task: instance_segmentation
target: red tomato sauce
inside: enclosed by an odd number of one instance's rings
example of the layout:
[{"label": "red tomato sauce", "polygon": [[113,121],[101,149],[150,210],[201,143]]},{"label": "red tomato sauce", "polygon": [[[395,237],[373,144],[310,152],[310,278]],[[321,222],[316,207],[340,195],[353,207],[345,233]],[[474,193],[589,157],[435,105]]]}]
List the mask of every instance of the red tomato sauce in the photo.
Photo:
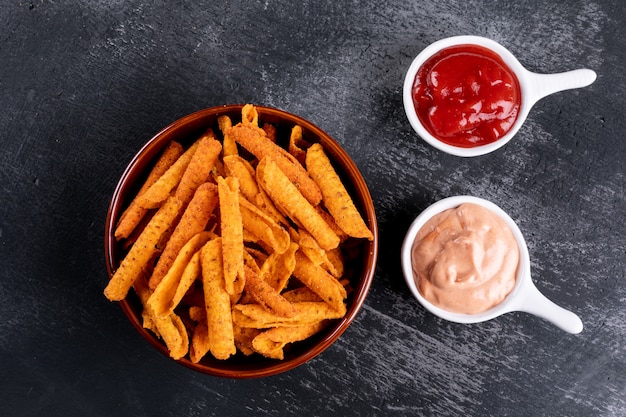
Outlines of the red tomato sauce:
[{"label": "red tomato sauce", "polygon": [[496,53],[486,48],[475,45],[461,45],[443,49],[427,60],[417,72],[412,91],[413,102],[420,121],[431,134],[443,142],[454,146],[469,148],[494,142],[507,133],[511,129],[517,118],[521,104],[521,93],[517,77]]}]

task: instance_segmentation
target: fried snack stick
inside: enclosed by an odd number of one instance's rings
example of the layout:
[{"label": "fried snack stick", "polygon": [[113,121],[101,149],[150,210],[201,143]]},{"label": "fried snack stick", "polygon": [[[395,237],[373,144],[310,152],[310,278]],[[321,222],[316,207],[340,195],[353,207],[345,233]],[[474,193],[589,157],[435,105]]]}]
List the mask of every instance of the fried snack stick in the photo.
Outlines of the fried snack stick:
[{"label": "fried snack stick", "polygon": [[323,198],[324,204],[340,228],[350,236],[360,238],[365,238],[369,240],[373,240],[373,236],[355,206],[352,200],[320,144],[314,144],[307,150],[306,157],[306,167],[311,176],[320,188]]},{"label": "fried snack stick", "polygon": [[210,350],[209,334],[208,327],[206,321],[204,321],[196,325],[192,333],[191,342],[189,349],[189,354],[190,360],[194,363],[198,363],[206,354]]},{"label": "fried snack stick", "polygon": [[284,226],[288,226],[291,224],[284,215],[279,210],[271,199],[263,189],[259,187],[259,192],[256,197],[255,201],[252,201],[256,206],[262,210],[275,221],[275,222]]},{"label": "fried snack stick", "polygon": [[241,111],[242,116],[241,125],[247,126],[258,127],[258,114],[257,110],[255,106],[251,104],[245,104]]},{"label": "fried snack stick", "polygon": [[342,252],[340,248],[336,248],[331,250],[326,251],[326,258],[329,262],[327,270],[334,276],[339,280],[344,274],[345,267],[344,264],[344,258]]},{"label": "fried snack stick", "polygon": [[226,290],[229,295],[236,298],[241,294],[245,283],[243,227],[242,218],[239,206],[239,187],[237,179],[233,177],[224,178],[220,177],[218,180],[218,186],[220,217],[222,253],[225,285]]},{"label": "fried snack stick", "polygon": [[[139,223],[135,226],[130,235],[123,239],[122,248],[124,251],[128,251],[137,240],[153,216],[157,212],[154,210],[146,210],[146,211]],[[169,238],[169,234],[164,235],[164,239]],[[143,211],[145,209],[139,208]]]},{"label": "fried snack stick", "polygon": [[279,316],[284,317],[290,317],[295,316],[296,312],[292,303],[288,301],[283,297],[266,282],[260,277],[250,268],[245,269],[246,276],[244,289],[255,301]]},{"label": "fried snack stick", "polygon": [[[151,171],[143,185],[136,196],[140,196],[166,172],[184,152],[183,146],[173,140],[164,151]],[[137,197],[134,199],[120,217],[114,235],[117,240],[128,238],[143,219],[148,210],[139,206],[137,202]]]},{"label": "fried snack stick", "polygon": [[232,126],[232,122],[230,117],[224,115],[219,117],[218,118],[218,125],[223,135],[223,153],[224,157],[229,156],[238,155],[238,150],[235,142],[228,132]]},{"label": "fried snack stick", "polygon": [[[258,112],[255,106],[251,104],[246,104],[242,109],[242,119],[241,124],[245,126],[254,127],[259,127],[259,119]],[[265,122],[261,128],[265,133],[268,140],[275,143],[277,134],[275,125]]]},{"label": "fried snack stick", "polygon": [[194,142],[159,179],[142,194],[136,199],[139,206],[147,209],[159,207],[170,195],[179,183],[193,156],[198,146],[198,142]]},{"label": "fried snack stick", "polygon": [[167,273],[179,252],[182,247],[195,235],[204,230],[217,204],[217,187],[211,183],[204,183],[198,189],[184,211],[161,255],[149,280],[149,285],[151,289],[155,289]]},{"label": "fried snack stick", "polygon": [[294,271],[294,276],[300,281],[314,292],[334,309],[340,310],[345,308],[344,300],[347,296],[346,290],[337,279],[328,273],[321,267],[314,264],[302,253],[299,251],[295,254],[296,260],[296,265]]},{"label": "fried snack stick", "polygon": [[301,165],[305,166],[306,152],[301,145],[303,144],[302,128],[298,124],[292,128],[289,141],[288,148],[289,153],[295,157],[299,161]]},{"label": "fried snack stick", "polygon": [[[283,280],[288,281],[291,275],[284,277],[286,273],[286,269],[281,263],[280,258],[289,256],[290,249],[282,254],[272,253],[269,255],[263,251],[252,248],[246,247],[246,267],[251,269],[255,273],[264,281],[268,283],[276,292],[280,293],[278,282]],[[238,303],[245,304],[255,301],[250,294],[244,293]],[[277,274],[271,276],[269,274]]]},{"label": "fried snack stick", "polygon": [[343,242],[348,239],[349,236],[339,227],[332,216],[328,212],[325,208],[320,205],[316,206],[316,210],[321,217],[326,221],[333,231],[337,234],[340,239],[340,242]]},{"label": "fried snack stick", "polygon": [[233,307],[232,314],[233,321],[236,325],[247,328],[257,328],[261,329],[266,328],[284,326],[292,327],[304,324],[309,324],[328,319],[335,319],[343,317],[346,312],[345,307],[339,310],[333,309],[328,303],[321,301],[304,301],[292,303],[296,313],[291,317],[284,317],[268,310],[256,303],[248,304],[237,304]]},{"label": "fried snack stick", "polygon": [[254,202],[259,191],[258,185],[255,178],[255,171],[248,161],[237,155],[230,155],[223,158],[226,174],[229,176],[235,177],[239,180],[240,191],[246,199]]},{"label": "fried snack stick", "polygon": [[285,298],[293,303],[310,302],[322,302],[321,298],[309,288],[305,286],[303,286],[284,292],[283,295]]},{"label": "fried snack stick", "polygon": [[145,281],[141,278],[136,280],[133,286],[141,301],[144,306],[144,310],[142,315],[144,319],[144,327],[152,331],[165,342],[169,352],[170,357],[177,360],[185,356],[189,349],[189,338],[187,330],[183,322],[180,317],[173,313],[165,316],[158,316],[146,305],[150,295],[150,290]]},{"label": "fried snack stick", "polygon": [[157,315],[164,315],[171,314],[179,303],[193,282],[200,274],[199,256],[198,252],[213,235],[209,232],[200,232],[191,238],[180,250],[167,273],[157,286],[146,303]]},{"label": "fried snack stick", "polygon": [[198,146],[190,162],[181,178],[175,194],[183,203],[188,203],[192,198],[197,188],[208,179],[222,149],[222,145],[216,139],[213,132],[210,128],[197,142]]},{"label": "fried snack stick", "polygon": [[238,143],[260,160],[266,157],[271,157],[280,168],[308,201],[315,207],[321,201],[322,195],[320,190],[316,183],[310,177],[306,170],[295,158],[282,148],[268,139],[262,129],[256,127],[237,124],[230,129],[229,133],[234,139]]},{"label": "fried snack stick", "polygon": [[265,133],[266,136],[271,142],[275,143],[277,139],[277,131],[275,126],[269,123],[264,123],[262,127],[262,129]]},{"label": "fried snack stick", "polygon": [[299,247],[296,243],[291,242],[288,249],[282,253],[272,253],[264,262],[260,271],[260,275],[273,289],[279,293],[282,292],[287,285],[295,267],[295,254]]},{"label": "fried snack stick", "polygon": [[244,229],[269,246],[274,252],[281,253],[285,252],[288,248],[290,243],[290,237],[288,232],[270,217],[244,198],[239,198],[240,210]]},{"label": "fried snack stick", "polygon": [[261,333],[252,340],[252,345],[254,350],[264,356],[269,358],[283,360],[284,358],[284,348],[287,344],[304,340],[322,330],[325,325],[324,321],[312,324],[308,324],[295,327],[279,327],[270,329]]},{"label": "fried snack stick", "polygon": [[261,330],[253,328],[243,328],[234,324],[234,335],[236,347],[241,351],[244,355],[249,356],[255,353],[255,352],[252,346],[252,341],[257,335],[261,333]]},{"label": "fried snack stick", "polygon": [[298,244],[302,253],[306,255],[315,265],[320,266],[334,277],[339,279],[343,274],[343,261],[341,257],[341,252],[339,248],[326,251],[319,247],[315,239],[305,230],[300,230]]},{"label": "fried snack stick", "polygon": [[164,233],[166,233],[172,223],[177,218],[182,206],[182,202],[174,197],[170,197],[166,202],[157,212],[152,218],[136,242],[131,248],[112,277],[104,291],[104,295],[111,301],[119,301],[125,298],[132,285],[147,267],[148,263],[152,258],[158,243]]},{"label": "fried snack stick", "polygon": [[296,222],[304,227],[316,240],[323,249],[327,250],[335,248],[339,245],[340,239],[309,202],[303,196],[289,179],[275,163],[272,159],[264,158],[259,163],[257,167],[257,179],[260,185],[267,193],[274,203]]},{"label": "fried snack stick", "polygon": [[258,274],[260,271],[260,265],[262,265],[263,260],[267,258],[267,255],[256,250],[251,248],[245,247],[244,254],[244,262],[245,266],[251,269]]},{"label": "fried snack stick", "polygon": [[221,237],[208,241],[201,251],[202,278],[207,319],[209,350],[216,359],[226,359],[235,354],[236,350],[234,339],[230,297],[225,288],[222,254],[222,246]]},{"label": "fried snack stick", "polygon": [[228,176],[236,177],[239,182],[239,189],[244,198],[255,204],[260,209],[277,223],[287,225],[288,221],[284,217],[276,208],[263,190],[259,188],[256,178],[255,171],[250,162],[237,155],[230,155],[223,158],[224,162],[225,172]]}]

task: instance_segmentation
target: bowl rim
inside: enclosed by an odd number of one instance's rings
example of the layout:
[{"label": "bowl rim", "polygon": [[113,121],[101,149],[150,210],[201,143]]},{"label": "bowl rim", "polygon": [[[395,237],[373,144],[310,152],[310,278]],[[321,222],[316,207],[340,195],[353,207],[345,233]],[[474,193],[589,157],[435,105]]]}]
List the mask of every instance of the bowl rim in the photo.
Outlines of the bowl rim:
[{"label": "bowl rim", "polygon": [[[432,146],[440,150],[453,155],[463,157],[472,157],[484,155],[494,151],[506,145],[517,133],[526,120],[535,101],[529,76],[530,72],[523,67],[514,54],[501,44],[492,39],[480,36],[470,35],[461,35],[441,39],[430,44],[414,58],[406,73],[403,85],[403,104],[406,115],[412,128],[421,138]],[[425,129],[416,113],[412,98],[412,88],[417,72],[428,58],[445,48],[460,45],[475,45],[487,48],[496,53],[511,70],[517,78],[520,90],[521,103],[517,119],[509,131],[499,139],[491,143],[473,147],[461,147],[448,144],[441,141]]]},{"label": "bowl rim", "polygon": [[[362,191],[359,195],[352,195],[374,237],[372,241],[362,243],[365,253],[361,254],[365,261],[358,284],[354,289],[353,298],[348,301],[348,309],[344,317],[331,323],[313,346],[307,348],[296,357],[283,360],[262,360],[268,366],[245,368],[245,364],[240,367],[221,367],[192,362],[186,357],[175,361],[193,370],[214,376],[239,379],[265,377],[278,374],[295,368],[319,355],[338,339],[354,320],[363,306],[374,278],[378,255],[378,227],[373,199],[365,181],[355,162],[334,138],[311,122],[295,114],[269,106],[255,105],[261,119],[268,115],[275,118],[287,118],[286,123],[300,124],[304,136],[319,138],[334,165],[339,165],[340,175],[352,178],[349,188]],[[133,157],[124,170],[117,183],[108,206],[104,234],[104,244],[105,260],[109,280],[115,269],[116,261],[115,256],[117,243],[113,235],[116,222],[124,207],[123,199],[134,181],[144,172],[146,166],[153,162],[156,154],[166,146],[180,130],[184,131],[191,124],[214,118],[219,115],[240,112],[245,104],[229,104],[205,108],[182,117],[166,126],[151,137]],[[127,297],[119,303],[122,310],[136,330],[153,346],[172,361],[166,346],[154,334],[144,328]],[[137,168],[145,161],[143,167]],[[225,364],[233,365],[226,360]]]},{"label": "bowl rim", "polygon": [[[530,279],[530,262],[528,248],[522,232],[516,223],[504,210],[494,203],[482,198],[466,195],[458,195],[442,199],[430,205],[417,216],[407,230],[401,249],[401,264],[405,281],[412,294],[423,307],[431,313],[448,321],[466,324],[483,322],[494,318],[517,309],[519,304],[519,298],[523,295],[526,284]],[[417,234],[427,221],[437,214],[445,210],[457,207],[464,203],[473,203],[489,209],[505,221],[513,233],[519,248],[520,257],[516,274],[516,282],[514,287],[504,300],[496,306],[477,314],[468,314],[451,312],[434,305],[423,297],[419,291],[414,279],[411,256],[412,248]]]}]

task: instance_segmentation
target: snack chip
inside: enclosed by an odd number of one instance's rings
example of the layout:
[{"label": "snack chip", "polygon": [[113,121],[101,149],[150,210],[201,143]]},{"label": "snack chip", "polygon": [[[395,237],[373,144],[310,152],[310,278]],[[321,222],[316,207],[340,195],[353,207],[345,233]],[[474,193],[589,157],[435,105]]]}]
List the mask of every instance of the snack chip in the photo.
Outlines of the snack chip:
[{"label": "snack chip", "polygon": [[199,144],[196,142],[180,156],[172,166],[142,194],[137,197],[137,204],[141,207],[146,209],[157,208],[170,196],[172,191],[176,188],[184,174]]},{"label": "snack chip", "polygon": [[219,238],[209,241],[201,250],[202,280],[204,290],[208,332],[208,343],[210,351],[216,359],[226,359],[236,353],[233,329],[230,297],[225,286],[224,271],[222,267],[222,243]]},{"label": "snack chip", "polygon": [[[158,260],[150,277],[149,282],[150,288],[155,289],[165,275],[168,271],[182,247],[194,236],[205,229],[217,204],[217,188],[214,184],[208,183],[203,183],[196,191],[192,199],[184,209],[182,216],[176,225],[174,230],[165,245],[163,251]],[[180,203],[184,206],[183,202],[174,196]]]},{"label": "snack chip", "polygon": [[351,198],[329,160],[320,144],[314,144],[306,151],[306,167],[311,176],[320,188],[323,196],[325,205],[339,227],[348,235],[354,237],[372,240],[373,236],[355,206]]},{"label": "snack chip", "polygon": [[314,207],[304,197],[286,175],[274,162],[271,158],[264,158],[259,163],[257,167],[257,175],[259,183],[278,207],[290,218],[309,232],[317,241],[322,248],[326,250],[335,248],[339,245],[340,241],[339,237],[317,212]]},{"label": "snack chip", "polygon": [[171,142],[162,154],[135,198],[121,216],[116,227],[115,236],[117,240],[128,238],[131,234],[141,222],[149,210],[142,207],[138,204],[138,198],[167,171],[184,152],[183,147],[177,142]]}]

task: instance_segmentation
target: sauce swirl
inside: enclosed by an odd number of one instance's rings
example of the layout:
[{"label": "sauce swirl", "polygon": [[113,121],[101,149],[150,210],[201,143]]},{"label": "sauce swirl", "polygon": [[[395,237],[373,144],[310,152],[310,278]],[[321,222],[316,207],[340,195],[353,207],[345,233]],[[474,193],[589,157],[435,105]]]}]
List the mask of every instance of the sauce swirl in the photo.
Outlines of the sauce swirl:
[{"label": "sauce swirl", "polygon": [[412,248],[412,260],[413,274],[420,294],[431,303],[445,310],[456,313],[473,314],[480,313],[501,303],[512,290],[515,284],[520,255],[519,247],[511,229],[504,220],[485,207],[472,203],[465,203],[455,208],[449,209],[431,218],[418,232]]}]

